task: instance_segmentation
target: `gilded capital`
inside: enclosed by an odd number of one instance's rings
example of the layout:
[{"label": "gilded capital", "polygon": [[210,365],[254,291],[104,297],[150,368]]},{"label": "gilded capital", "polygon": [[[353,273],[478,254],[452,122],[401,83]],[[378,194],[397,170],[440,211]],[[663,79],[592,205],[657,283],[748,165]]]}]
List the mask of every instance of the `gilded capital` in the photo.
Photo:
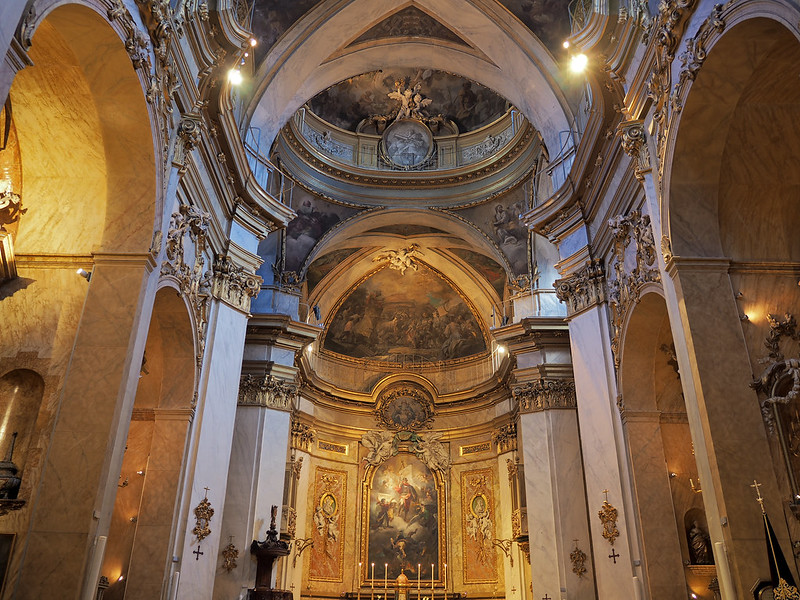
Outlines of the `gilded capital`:
[{"label": "gilded capital", "polygon": [[248,374],[242,378],[239,389],[238,402],[239,406],[256,406],[286,411],[292,411],[298,392],[298,387],[294,382],[282,380],[269,375],[261,379]]},{"label": "gilded capital", "polygon": [[605,289],[603,264],[601,260],[590,260],[579,271],[567,277],[554,281],[557,298],[567,304],[568,317],[580,312],[605,301]]},{"label": "gilded capital", "polygon": [[262,281],[261,277],[250,272],[242,266],[236,265],[229,256],[217,255],[213,265],[212,296],[244,312],[249,312],[251,300],[258,295]]}]

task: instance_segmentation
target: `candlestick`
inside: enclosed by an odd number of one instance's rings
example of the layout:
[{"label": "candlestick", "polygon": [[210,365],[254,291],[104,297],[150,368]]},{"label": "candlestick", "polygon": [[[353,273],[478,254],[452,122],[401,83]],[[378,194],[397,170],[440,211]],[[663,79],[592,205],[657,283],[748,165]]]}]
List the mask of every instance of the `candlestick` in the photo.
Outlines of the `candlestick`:
[{"label": "candlestick", "polygon": [[387,596],[388,582],[388,563],[385,563],[385,567],[384,588],[384,598],[388,597]]},{"label": "candlestick", "polygon": [[374,600],[374,586],[375,578],[374,576],[375,562],[371,563],[372,572],[371,581],[371,600]]}]

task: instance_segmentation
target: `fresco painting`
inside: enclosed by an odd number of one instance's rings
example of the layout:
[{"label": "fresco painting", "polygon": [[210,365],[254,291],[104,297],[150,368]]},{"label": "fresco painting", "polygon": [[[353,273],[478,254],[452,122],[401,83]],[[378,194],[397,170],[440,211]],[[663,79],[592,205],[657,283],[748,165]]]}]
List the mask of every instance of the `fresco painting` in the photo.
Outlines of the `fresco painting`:
[{"label": "fresco painting", "polygon": [[403,569],[409,580],[415,581],[419,577],[430,584],[431,576],[431,564],[436,565],[434,576],[438,579],[440,575],[439,560],[439,501],[436,481],[431,471],[415,456],[406,452],[400,452],[383,463],[375,470],[369,495],[367,542],[367,565],[374,562],[376,566],[376,579],[384,579],[384,565],[388,563],[388,578],[391,583]]},{"label": "fresco painting", "polygon": [[408,237],[415,235],[436,234],[443,234],[447,233],[439,229],[427,226],[412,224],[398,224],[396,225],[389,225],[371,229],[370,232],[383,233]]},{"label": "fresco painting", "polygon": [[437,70],[422,68],[397,68],[368,72],[345,80],[320,93],[308,102],[312,112],[328,122],[343,129],[354,131],[361,121],[371,115],[388,114],[397,108],[398,103],[386,95],[395,90],[395,81],[404,81],[410,88],[420,82],[422,95],[433,100],[425,111],[432,116],[439,114],[454,121],[458,126],[460,132],[470,131],[492,122],[504,114],[507,102],[503,97],[479,84],[464,78]]},{"label": "fresco painting", "polygon": [[335,250],[315,259],[309,266],[306,272],[307,276],[308,294],[310,294],[320,281],[337,266],[353,254],[362,249],[360,248],[342,248],[344,249]]},{"label": "fresco painting", "polygon": [[503,300],[506,280],[506,276],[505,269],[492,259],[482,254],[462,248],[450,248],[449,250],[467,263],[474,269],[480,273],[496,291],[499,299]]},{"label": "fresco painting", "polygon": [[410,6],[397,12],[371,28],[355,40],[351,45],[374,40],[395,37],[421,37],[439,39],[460,44],[467,45],[459,36],[430,16],[414,6]]},{"label": "fresco painting", "polygon": [[497,246],[505,255],[515,275],[523,274],[528,272],[529,242],[528,244],[529,233],[527,228],[521,220],[520,215],[528,210],[527,197],[525,187],[521,185],[495,199],[478,206],[458,211],[459,215],[477,225]]},{"label": "fresco painting", "polygon": [[258,42],[255,51],[256,60],[260,62],[269,50],[281,36],[298,20],[307,12],[313,8],[321,0],[269,0],[254,3],[252,21],[253,32]]},{"label": "fresco painting", "polygon": [[569,37],[571,29],[569,11],[569,3],[562,0],[499,0],[502,4],[518,18],[537,36],[556,58],[560,59],[566,55],[562,45],[564,40]]},{"label": "fresco painting", "polygon": [[286,231],[286,251],[285,270],[297,272],[316,244],[328,230],[341,221],[357,213],[357,209],[342,206],[328,202],[301,189],[296,188],[294,193],[297,216],[288,223]]},{"label": "fresco painting", "polygon": [[419,263],[417,270],[409,269],[402,275],[397,271],[386,268],[381,269],[362,283],[346,298],[334,316],[326,333],[323,346],[327,350],[352,357],[382,361],[401,362],[407,360],[439,361],[460,358],[484,352],[486,344],[481,328],[465,302],[448,283],[429,267]]}]

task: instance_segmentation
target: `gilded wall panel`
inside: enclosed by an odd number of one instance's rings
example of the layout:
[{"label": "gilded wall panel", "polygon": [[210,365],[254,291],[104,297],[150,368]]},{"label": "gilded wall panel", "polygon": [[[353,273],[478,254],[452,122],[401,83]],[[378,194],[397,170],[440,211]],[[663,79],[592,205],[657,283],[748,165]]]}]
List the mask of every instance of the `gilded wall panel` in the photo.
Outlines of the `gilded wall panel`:
[{"label": "gilded wall panel", "polygon": [[493,474],[490,468],[463,472],[461,476],[462,510],[463,566],[464,583],[493,583],[498,581],[497,557],[492,542],[495,538],[495,507]]},{"label": "gilded wall panel", "polygon": [[313,503],[311,509],[310,536],[313,540],[309,570],[309,579],[320,581],[343,582],[343,566],[344,540],[346,521],[346,500],[347,472],[318,467],[315,471]]}]

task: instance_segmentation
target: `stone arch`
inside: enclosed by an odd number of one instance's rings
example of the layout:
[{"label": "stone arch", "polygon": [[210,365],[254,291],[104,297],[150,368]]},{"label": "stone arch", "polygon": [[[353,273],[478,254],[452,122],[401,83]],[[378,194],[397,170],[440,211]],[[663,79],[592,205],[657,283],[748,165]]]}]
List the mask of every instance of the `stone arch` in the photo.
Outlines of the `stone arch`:
[{"label": "stone arch", "polygon": [[703,580],[683,567],[688,551],[683,522],[683,514],[690,509],[702,511],[702,500],[691,491],[691,484],[697,482],[697,471],[691,449],[691,438],[682,395],[666,302],[661,292],[650,289],[629,312],[621,340],[620,389],[624,404],[623,419],[636,503],[646,584],[652,597],[676,597],[684,595],[687,586],[699,592],[704,591],[711,579]]},{"label": "stone arch", "polygon": [[171,552],[178,526],[173,520],[179,493],[193,404],[196,374],[194,328],[185,301],[169,286],[163,286],[156,294],[126,446],[101,574],[107,577],[111,583],[105,594],[109,598],[144,599],[157,597],[170,579]]},{"label": "stone arch", "polygon": [[[471,43],[486,56],[487,60],[442,44],[405,41],[393,45],[397,66],[424,65],[464,75],[495,90],[513,103],[542,134],[547,146],[554,151],[559,148],[559,133],[570,129],[571,111],[563,91],[555,62],[543,44],[497,2],[483,0],[467,3],[450,0],[425,0],[418,4]],[[351,0],[347,2],[323,2],[297,22],[272,49],[256,75],[258,85],[248,112],[252,124],[259,126],[267,140],[272,140],[280,128],[308,98],[347,77],[386,66],[386,46],[360,48],[337,58],[329,59],[343,46],[396,9],[396,3],[385,0]],[[305,50],[301,53],[296,51],[301,44]]]},{"label": "stone arch", "polygon": [[[144,252],[148,249],[160,205],[155,160],[154,130],[140,80],[118,34],[98,12],[100,7],[72,4],[47,3],[42,6],[29,53],[35,65],[18,72],[10,90],[15,125],[21,153],[22,197],[28,212],[21,220],[15,242],[17,253],[86,254],[93,252]],[[97,59],[98,48],[102,48],[103,61]]]}]

